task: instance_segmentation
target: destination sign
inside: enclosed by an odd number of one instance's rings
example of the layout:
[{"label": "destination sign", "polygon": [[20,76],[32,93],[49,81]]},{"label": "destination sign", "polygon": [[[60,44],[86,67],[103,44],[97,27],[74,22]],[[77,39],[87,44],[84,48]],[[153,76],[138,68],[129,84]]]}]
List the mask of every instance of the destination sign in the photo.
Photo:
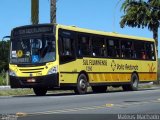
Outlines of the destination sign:
[{"label": "destination sign", "polygon": [[29,63],[30,61],[30,59],[28,58],[15,58],[11,59],[11,62],[14,63]]},{"label": "destination sign", "polygon": [[34,26],[36,27],[32,26],[34,27],[27,27],[17,28],[13,30],[13,35],[12,33],[13,36],[24,35],[32,34],[43,33],[53,33],[53,26]]}]

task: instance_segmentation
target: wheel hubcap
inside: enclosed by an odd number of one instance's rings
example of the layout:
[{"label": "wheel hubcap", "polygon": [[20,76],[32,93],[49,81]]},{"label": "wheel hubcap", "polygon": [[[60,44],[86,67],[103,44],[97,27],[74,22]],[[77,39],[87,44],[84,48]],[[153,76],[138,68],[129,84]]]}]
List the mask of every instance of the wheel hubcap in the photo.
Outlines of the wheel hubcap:
[{"label": "wheel hubcap", "polygon": [[85,89],[86,87],[86,83],[84,79],[82,79],[80,80],[80,84],[79,84],[81,89]]},{"label": "wheel hubcap", "polygon": [[138,80],[135,78],[133,81],[133,87],[137,87],[138,85]]}]

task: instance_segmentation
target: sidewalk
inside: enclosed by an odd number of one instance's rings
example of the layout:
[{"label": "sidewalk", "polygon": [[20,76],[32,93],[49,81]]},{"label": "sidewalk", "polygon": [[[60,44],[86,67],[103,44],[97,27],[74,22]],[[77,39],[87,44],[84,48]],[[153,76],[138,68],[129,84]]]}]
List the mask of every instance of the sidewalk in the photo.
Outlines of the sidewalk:
[{"label": "sidewalk", "polygon": [[153,82],[148,82],[150,83],[139,83],[140,86],[151,85],[153,85]]}]

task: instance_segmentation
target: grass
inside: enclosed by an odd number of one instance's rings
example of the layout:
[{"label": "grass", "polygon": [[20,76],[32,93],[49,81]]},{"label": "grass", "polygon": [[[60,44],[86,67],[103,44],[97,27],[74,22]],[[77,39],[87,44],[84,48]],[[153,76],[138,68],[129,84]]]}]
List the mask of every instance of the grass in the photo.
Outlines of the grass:
[{"label": "grass", "polygon": [[[4,90],[0,90],[0,96],[20,96],[31,95],[35,95],[33,91],[33,89],[8,89]],[[72,90],[55,90],[51,91],[48,91],[47,94],[63,94],[70,93],[74,93],[74,91]]]},{"label": "grass", "polygon": [[0,78],[0,85],[5,85],[4,79],[1,75]]},{"label": "grass", "polygon": [[8,89],[6,90],[0,90],[0,96],[21,96],[30,94],[34,94],[32,89]]}]

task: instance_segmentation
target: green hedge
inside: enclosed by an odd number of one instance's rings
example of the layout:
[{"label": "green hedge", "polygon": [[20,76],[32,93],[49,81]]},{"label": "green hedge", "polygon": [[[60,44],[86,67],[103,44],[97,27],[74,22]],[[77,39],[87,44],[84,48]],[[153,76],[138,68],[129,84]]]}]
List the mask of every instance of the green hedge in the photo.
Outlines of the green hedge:
[{"label": "green hedge", "polygon": [[10,41],[3,41],[3,44],[2,42],[0,39],[0,74],[2,70],[3,70],[7,71],[8,69],[8,65],[9,51],[9,47]]},{"label": "green hedge", "polygon": [[7,85],[6,77],[6,73],[5,70],[1,70],[3,71],[0,73],[0,85]]}]

